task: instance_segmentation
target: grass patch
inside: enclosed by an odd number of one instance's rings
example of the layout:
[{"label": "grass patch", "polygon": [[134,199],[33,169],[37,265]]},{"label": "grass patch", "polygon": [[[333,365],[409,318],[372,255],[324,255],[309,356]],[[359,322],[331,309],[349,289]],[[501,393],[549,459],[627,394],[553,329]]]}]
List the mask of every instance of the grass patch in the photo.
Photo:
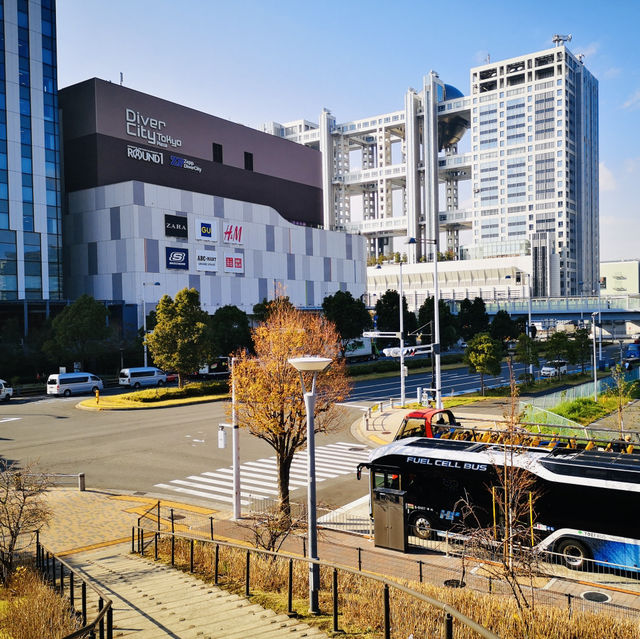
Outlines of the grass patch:
[{"label": "grass patch", "polygon": [[551,412],[579,423],[583,425],[587,425],[613,412],[617,407],[617,400],[613,397],[600,397],[597,403],[591,398],[584,397],[567,402],[563,402],[551,409]]},{"label": "grass patch", "polygon": [[63,637],[71,633],[80,627],[74,618],[68,601],[60,597],[56,592],[43,582],[37,573],[28,568],[21,566],[13,574],[8,588],[0,591],[3,605],[0,609],[0,636],[13,639],[35,639]]}]

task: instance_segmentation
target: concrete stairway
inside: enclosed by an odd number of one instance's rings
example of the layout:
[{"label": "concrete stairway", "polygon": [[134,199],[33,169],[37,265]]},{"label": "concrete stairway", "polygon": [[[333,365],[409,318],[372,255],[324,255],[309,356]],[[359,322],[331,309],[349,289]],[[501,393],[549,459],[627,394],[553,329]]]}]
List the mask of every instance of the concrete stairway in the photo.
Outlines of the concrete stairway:
[{"label": "concrete stairway", "polygon": [[[66,561],[80,572],[88,576],[113,602],[114,637],[135,637],[139,639],[152,639],[164,637],[210,639],[269,639],[292,638],[320,639],[328,636],[321,631],[250,602],[244,598],[203,582],[196,578],[167,566],[127,554],[124,547],[111,547],[65,557]],[[90,610],[88,618],[94,618],[96,607]]]}]

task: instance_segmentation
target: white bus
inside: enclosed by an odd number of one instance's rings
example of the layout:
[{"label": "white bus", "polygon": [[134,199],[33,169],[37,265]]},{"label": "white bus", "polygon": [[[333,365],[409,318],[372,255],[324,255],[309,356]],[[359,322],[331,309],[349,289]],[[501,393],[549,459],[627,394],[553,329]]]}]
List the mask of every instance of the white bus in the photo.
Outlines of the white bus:
[{"label": "white bus", "polygon": [[156,386],[160,387],[166,384],[167,380],[167,376],[165,372],[155,367],[136,367],[123,369],[119,372],[119,385],[131,387],[137,389],[143,386]]}]

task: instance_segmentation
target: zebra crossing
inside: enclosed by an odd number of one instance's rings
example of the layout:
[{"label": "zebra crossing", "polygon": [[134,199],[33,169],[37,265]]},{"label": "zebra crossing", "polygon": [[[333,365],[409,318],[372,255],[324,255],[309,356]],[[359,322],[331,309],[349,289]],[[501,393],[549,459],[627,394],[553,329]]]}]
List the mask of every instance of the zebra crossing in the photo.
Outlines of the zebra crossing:
[{"label": "zebra crossing", "polygon": [[[155,488],[229,504],[233,503],[233,467],[224,467],[164,483],[156,484]],[[361,444],[342,442],[336,442],[331,444],[316,447],[316,482],[321,482],[338,477],[355,473],[357,465],[368,460],[371,449]],[[248,505],[251,500],[278,497],[277,461],[276,456],[251,461],[247,461],[240,465],[240,473],[241,505]],[[307,451],[299,451],[294,456],[291,466],[289,486],[291,492],[307,487]]]}]

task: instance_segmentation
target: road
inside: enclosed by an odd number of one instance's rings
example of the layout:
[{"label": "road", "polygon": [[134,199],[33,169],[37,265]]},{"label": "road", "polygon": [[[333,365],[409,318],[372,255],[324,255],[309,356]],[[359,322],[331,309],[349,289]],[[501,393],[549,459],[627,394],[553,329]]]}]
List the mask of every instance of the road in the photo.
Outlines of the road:
[{"label": "road", "polygon": [[[79,398],[46,398],[42,399],[16,399],[0,408],[1,455],[6,459],[21,462],[37,461],[40,468],[52,473],[85,474],[88,488],[122,490],[230,508],[232,503],[231,436],[225,449],[218,449],[218,424],[227,420],[228,401],[181,407],[132,411],[85,411],[75,408]],[[368,487],[356,481],[354,473],[357,463],[366,459],[369,450],[350,435],[349,426],[362,413],[355,409],[344,408],[345,413],[340,431],[317,435],[318,503],[333,507],[344,504],[365,494]],[[274,452],[266,443],[240,430],[240,456],[242,467],[242,498],[246,505],[252,497],[277,497],[277,485]],[[306,452],[301,452],[294,462],[291,487],[293,499],[303,501],[306,494]]]}]

